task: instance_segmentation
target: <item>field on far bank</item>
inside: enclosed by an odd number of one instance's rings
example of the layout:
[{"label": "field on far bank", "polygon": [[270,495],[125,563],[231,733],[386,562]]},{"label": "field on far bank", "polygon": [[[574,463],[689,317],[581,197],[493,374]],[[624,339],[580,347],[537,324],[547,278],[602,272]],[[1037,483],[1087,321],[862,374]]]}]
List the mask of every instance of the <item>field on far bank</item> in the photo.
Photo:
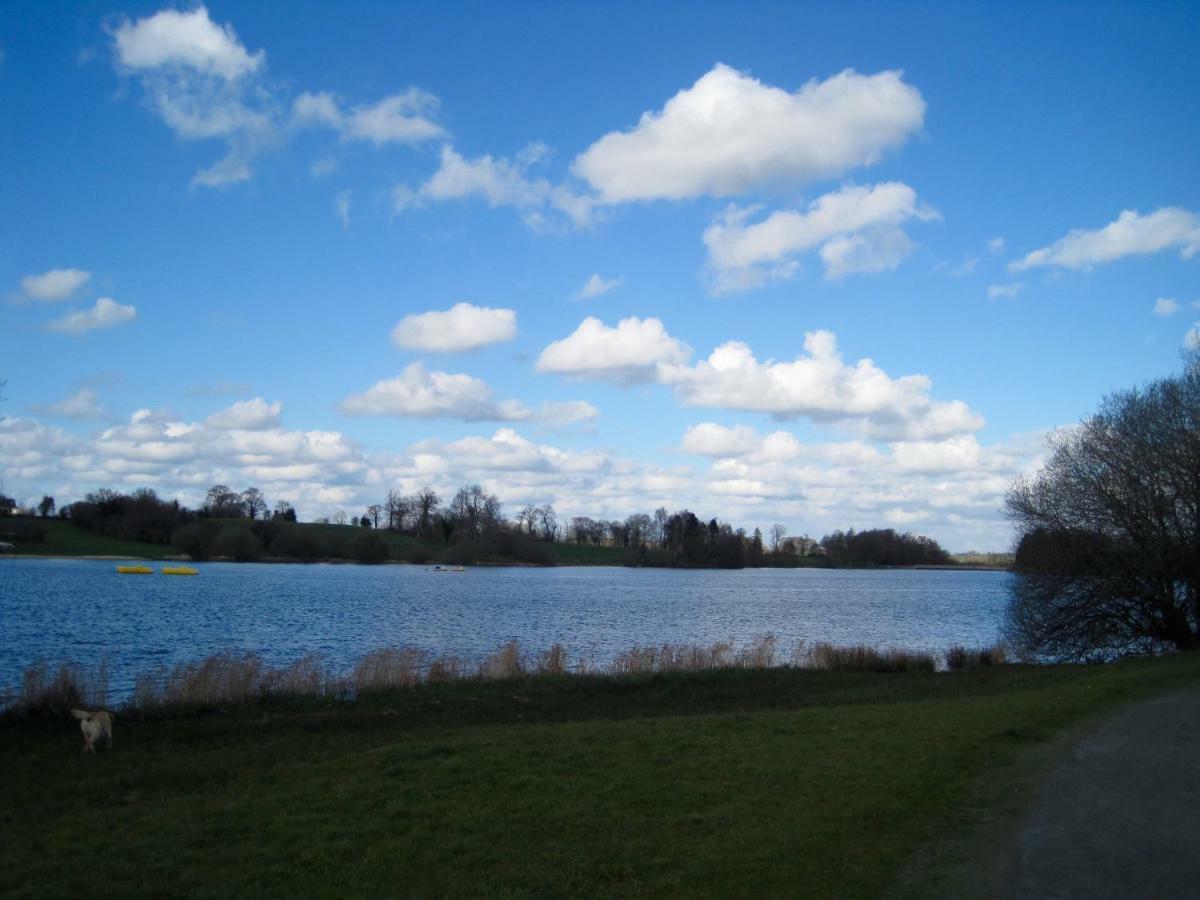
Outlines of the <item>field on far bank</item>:
[{"label": "field on far bank", "polygon": [[334,895],[487,896],[764,896],[845,897],[971,895],[957,874],[1023,809],[1047,752],[1063,729],[1131,700],[1200,680],[1200,654],[1088,667],[1002,667],[957,673],[841,674],[774,669],[610,678],[575,676],[433,684],[343,703],[323,701],[257,703],[142,720],[118,719],[115,750],[84,756],[78,726],[69,720],[4,724],[0,744],[0,893],[17,896],[61,896],[102,890],[120,896]]}]

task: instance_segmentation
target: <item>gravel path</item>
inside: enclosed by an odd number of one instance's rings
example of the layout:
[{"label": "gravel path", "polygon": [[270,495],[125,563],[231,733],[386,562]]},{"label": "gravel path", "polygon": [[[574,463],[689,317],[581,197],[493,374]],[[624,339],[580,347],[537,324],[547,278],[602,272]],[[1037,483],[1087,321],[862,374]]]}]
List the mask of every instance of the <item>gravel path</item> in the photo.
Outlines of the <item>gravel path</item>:
[{"label": "gravel path", "polygon": [[1052,770],[1040,789],[1034,810],[1019,829],[1002,877],[1003,897],[1024,898],[1200,898],[1200,687],[1189,690],[1136,704],[1084,735]]}]

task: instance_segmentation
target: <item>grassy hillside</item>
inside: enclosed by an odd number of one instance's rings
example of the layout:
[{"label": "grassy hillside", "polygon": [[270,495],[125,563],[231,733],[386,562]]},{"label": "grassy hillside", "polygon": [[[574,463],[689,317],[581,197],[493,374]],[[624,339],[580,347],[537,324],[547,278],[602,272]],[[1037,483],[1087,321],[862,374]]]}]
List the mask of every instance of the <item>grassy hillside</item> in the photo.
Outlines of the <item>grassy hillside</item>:
[{"label": "grassy hillside", "polygon": [[1198,681],[1200,654],[1101,667],[1007,667],[963,673],[886,675],[749,670],[618,678],[557,677],[428,685],[348,703],[317,701],[250,705],[149,720],[118,719],[115,750],[84,756],[77,724],[70,721],[8,723],[0,747],[0,895],[67,896],[103,891],[118,896],[771,896],[846,897],[970,895],[954,877],[1030,799],[1037,765],[1062,729],[1125,701]]},{"label": "grassy hillside", "polygon": [[[177,555],[178,551],[169,546],[109,538],[81,528],[68,520],[49,518],[33,520],[35,525],[46,527],[45,539],[41,541],[25,540],[19,538],[0,538],[12,542],[18,554],[38,554],[63,556],[103,555],[154,559]],[[0,532],[4,531],[4,522],[0,520]]]}]

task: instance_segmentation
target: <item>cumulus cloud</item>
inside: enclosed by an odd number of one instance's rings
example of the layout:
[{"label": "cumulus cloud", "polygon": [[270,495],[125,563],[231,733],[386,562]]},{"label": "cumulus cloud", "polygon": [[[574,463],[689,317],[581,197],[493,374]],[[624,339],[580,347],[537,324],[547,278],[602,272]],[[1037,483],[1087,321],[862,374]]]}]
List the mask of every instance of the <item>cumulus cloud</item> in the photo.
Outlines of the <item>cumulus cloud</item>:
[{"label": "cumulus cloud", "polygon": [[206,7],[200,6],[191,12],[164,10],[134,23],[126,20],[113,31],[113,38],[118,60],[122,66],[137,70],[179,67],[218,76],[226,80],[233,80],[257,70],[263,62],[265,54],[262,50],[251,55],[239,41],[231,25],[219,26],[210,19]]},{"label": "cumulus cloud", "polygon": [[54,302],[68,299],[90,280],[92,274],[85,270],[73,269],[53,269],[39,275],[30,275],[23,278],[21,282],[22,289],[26,296],[45,302]]},{"label": "cumulus cloud", "polygon": [[470,350],[514,339],[517,333],[516,312],[512,309],[480,307],[461,301],[448,310],[406,315],[392,330],[392,342],[403,349],[431,352],[458,352]]},{"label": "cumulus cloud", "polygon": [[192,186],[222,187],[251,178],[251,160],[277,139],[273,97],[257,76],[264,67],[265,51],[250,53],[238,39],[231,24],[214,24],[203,5],[190,12],[164,10],[134,22],[125,19],[111,31],[114,58],[119,72],[139,78],[147,103],[174,133],[185,140],[223,139],[228,151],[222,159],[193,176]]},{"label": "cumulus cloud", "polygon": [[445,129],[433,120],[440,103],[437,97],[416,87],[411,87],[404,91],[390,95],[373,104],[356,106],[344,111],[338,99],[328,92],[302,93],[293,101],[291,122],[294,127],[326,127],[338,132],[342,140],[357,140],[370,142],[377,147],[393,144],[413,145],[447,136]]},{"label": "cumulus cloud", "polygon": [[590,299],[606,293],[617,287],[621,282],[621,278],[605,279],[597,273],[593,273],[576,295],[578,299]]},{"label": "cumulus cloud", "polygon": [[895,269],[912,248],[912,243],[899,225],[911,220],[926,221],[936,218],[938,213],[919,203],[914,189],[897,181],[868,186],[845,186],[813,201],[805,211],[789,210],[775,211],[757,223],[748,221],[758,208],[729,207],[719,220],[708,227],[703,236],[716,292],[725,293],[757,286],[766,281],[790,278],[798,266],[795,256],[819,247],[827,278],[836,279],[852,273],[871,273]]},{"label": "cumulus cloud", "polygon": [[48,330],[75,335],[80,335],[90,331],[110,328],[136,319],[136,308],[132,305],[122,305],[109,298],[103,297],[96,300],[92,308],[71,313],[48,324]]},{"label": "cumulus cloud", "polygon": [[482,198],[492,207],[513,207],[521,211],[525,224],[536,229],[548,227],[558,218],[564,218],[577,227],[585,227],[593,223],[595,201],[565,185],[531,174],[531,169],[545,158],[547,151],[544,145],[536,144],[528,147],[513,160],[486,155],[472,159],[465,158],[448,144],[442,148],[439,168],[425,183],[416,188],[401,184],[394,187],[392,193],[393,209],[398,213],[430,202]]},{"label": "cumulus cloud", "polygon": [[220,430],[261,430],[279,428],[282,406],[281,402],[268,403],[259,396],[250,400],[237,402],[227,408],[212,414],[204,422],[210,428]]},{"label": "cumulus cloud", "polygon": [[397,377],[376,382],[363,393],[349,396],[342,403],[342,410],[350,415],[363,416],[369,415],[426,418],[449,418],[467,421],[524,421],[535,417],[532,412],[517,401],[497,402],[490,387],[483,381],[468,375],[426,370],[422,363],[412,363]]},{"label": "cumulus cloud", "polygon": [[1189,350],[1200,350],[1200,321],[1191,327],[1185,334],[1183,341],[1183,346]]},{"label": "cumulus cloud", "polygon": [[682,364],[690,357],[691,348],[670,336],[659,319],[630,317],[619,321],[616,327],[606,326],[599,318],[587,317],[572,334],[547,346],[540,355],[536,365],[539,371],[628,383],[653,380],[657,366],[665,363]]},{"label": "cumulus cloud", "polygon": [[93,388],[84,387],[64,399],[52,404],[41,404],[31,407],[32,411],[83,421],[104,419],[106,413],[99,401],[97,392]]},{"label": "cumulus cloud", "polygon": [[982,427],[984,421],[961,401],[939,402],[930,398],[931,380],[922,374],[891,378],[867,358],[851,366],[842,361],[833,333],[825,331],[806,332],[804,344],[806,354],[790,362],[758,361],[746,344],[730,341],[717,347],[709,357],[692,366],[668,363],[658,365],[658,381],[672,386],[684,404],[765,413],[779,419],[805,417],[820,422],[851,423],[870,436],[895,439],[924,439],[970,432]]},{"label": "cumulus cloud", "polygon": [[385,97],[374,103],[343,109],[336,97],[328,93],[301,93],[289,107],[283,87],[267,79],[265,50],[250,52],[240,40],[231,24],[214,23],[203,5],[191,11],[164,10],[136,21],[124,19],[110,31],[114,64],[120,73],[139,80],[147,104],[178,137],[187,140],[222,140],[226,146],[226,156],[192,176],[192,186],[224,187],[251,179],[255,158],[284,142],[297,128],[324,127],[336,131],[342,140],[368,141],[378,147],[395,144],[410,145],[447,136],[445,130],[432,119],[439,103],[436,97],[415,87]]},{"label": "cumulus cloud", "polygon": [[1013,299],[1020,293],[1024,286],[1024,283],[1016,282],[1017,283],[997,284],[988,285],[987,292],[989,299]]},{"label": "cumulus cloud", "polygon": [[1174,299],[1170,298],[1157,298],[1154,304],[1153,314],[1160,317],[1169,317],[1175,314],[1179,308],[1178,302]]},{"label": "cumulus cloud", "polygon": [[1097,230],[1073,230],[1065,237],[1046,247],[1034,251],[1008,266],[1013,271],[1022,271],[1041,266],[1052,266],[1076,270],[1086,270],[1100,264],[1112,262],[1131,255],[1145,255],[1178,248],[1183,259],[1191,259],[1200,249],[1200,218],[1194,213],[1178,207],[1163,207],[1145,216],[1131,210],[1122,211],[1116,220]]},{"label": "cumulus cloud", "polygon": [[823,81],[812,80],[794,92],[771,86],[720,63],[690,87],[679,92],[658,111],[647,111],[632,130],[604,135],[576,158],[571,168],[610,204],[653,199],[685,199],[705,195],[724,197],[771,185],[797,185],[877,162],[885,151],[898,147],[922,127],[926,105],[918,90],[905,82],[898,70],[863,76],[849,69]]}]

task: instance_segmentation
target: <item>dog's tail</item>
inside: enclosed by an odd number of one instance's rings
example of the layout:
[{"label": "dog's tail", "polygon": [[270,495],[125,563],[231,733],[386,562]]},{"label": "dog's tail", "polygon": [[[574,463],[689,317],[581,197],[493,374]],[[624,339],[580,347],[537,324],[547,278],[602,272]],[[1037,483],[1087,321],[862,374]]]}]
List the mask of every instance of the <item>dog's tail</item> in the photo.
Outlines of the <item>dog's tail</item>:
[{"label": "dog's tail", "polygon": [[78,709],[71,709],[70,712],[77,720],[85,720],[91,717],[92,713],[91,712]]}]

